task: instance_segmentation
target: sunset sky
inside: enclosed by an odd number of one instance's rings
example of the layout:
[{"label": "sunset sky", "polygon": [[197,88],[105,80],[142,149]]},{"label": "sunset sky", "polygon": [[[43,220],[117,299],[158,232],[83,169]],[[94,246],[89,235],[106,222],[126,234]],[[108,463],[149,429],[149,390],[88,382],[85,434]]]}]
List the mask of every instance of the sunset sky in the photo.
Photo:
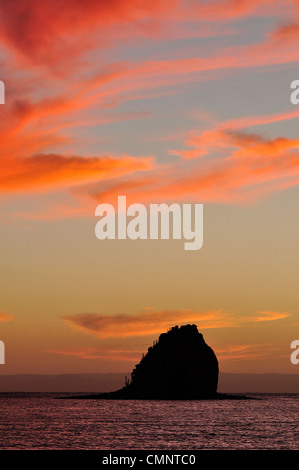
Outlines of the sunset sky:
[{"label": "sunset sky", "polygon": [[[298,373],[299,367],[290,363],[290,343],[299,337],[299,106],[290,103],[291,81],[298,79],[299,2],[294,0],[111,0],[107,1],[79,0],[13,0],[0,3],[0,78],[5,84],[5,104],[0,106],[0,248],[1,252],[0,337],[6,348],[6,364],[0,366],[0,374],[110,372],[129,372],[156,338],[174,324],[195,323],[217,355],[222,372]],[[95,235],[95,207],[102,202],[116,204],[118,195],[126,195],[129,203],[204,203],[204,244],[199,251],[183,251],[183,240],[98,240]]]}]

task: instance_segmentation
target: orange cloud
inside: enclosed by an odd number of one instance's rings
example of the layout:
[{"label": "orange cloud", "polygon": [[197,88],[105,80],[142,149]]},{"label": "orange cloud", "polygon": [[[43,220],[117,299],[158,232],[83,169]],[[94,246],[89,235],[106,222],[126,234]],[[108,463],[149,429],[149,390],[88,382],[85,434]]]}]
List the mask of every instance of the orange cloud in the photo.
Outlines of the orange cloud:
[{"label": "orange cloud", "polygon": [[45,152],[45,149],[61,146],[68,144],[74,139],[68,136],[61,134],[61,130],[69,127],[91,125],[97,125],[120,120],[137,119],[148,116],[148,111],[131,112],[109,115],[102,112],[99,120],[80,121],[80,117],[75,114],[94,105],[94,94],[96,89],[115,75],[113,70],[108,73],[99,74],[95,80],[88,81],[81,86],[75,82],[70,85],[65,95],[55,92],[53,97],[43,97],[37,100],[28,97],[25,101],[21,96],[21,90],[15,89],[16,96],[0,109],[1,120],[0,127],[1,146],[0,150],[1,164],[0,191],[8,193],[30,190],[66,187],[91,181],[120,176],[153,168],[154,159],[150,157],[132,157],[124,153],[119,155],[81,156],[66,155],[56,152]]},{"label": "orange cloud", "polygon": [[[99,28],[104,29],[108,26],[117,25],[120,30],[122,24],[134,25],[135,22],[140,22],[152,19],[161,12],[169,10],[176,4],[177,0],[166,0],[162,3],[157,0],[146,2],[142,0],[112,0],[108,2],[89,0],[85,0],[84,4],[79,0],[65,0],[62,5],[59,0],[45,0],[37,5],[34,0],[21,0],[17,2],[2,2],[0,9],[1,38],[9,47],[13,48],[32,61],[44,64],[53,64],[77,55],[81,51],[95,46],[90,35]],[[102,31],[102,44],[105,44],[105,36]]]},{"label": "orange cloud", "polygon": [[245,344],[241,345],[232,345],[218,348],[214,347],[217,356],[220,361],[227,360],[239,359],[246,360],[254,359],[267,357],[273,355],[273,352],[277,352],[278,348],[270,344],[252,344],[250,345]]},{"label": "orange cloud", "polygon": [[[0,191],[8,193],[34,190],[49,190],[97,181],[101,182],[100,188],[89,185],[85,190],[98,201],[116,194],[120,189],[141,200],[187,198],[218,202],[247,202],[268,193],[298,184],[299,176],[296,139],[261,139],[258,135],[239,132],[240,128],[294,118],[299,112],[288,112],[281,115],[232,120],[199,135],[192,135],[186,142],[187,149],[169,151],[181,159],[165,167],[155,167],[151,158],[130,158],[127,154],[106,156],[100,152],[94,157],[77,156],[76,152],[66,154],[57,147],[76,142],[75,132],[61,134],[62,130],[108,122],[111,116],[103,115],[99,118],[87,114],[93,107],[112,108],[125,101],[145,97],[153,89],[158,91],[166,85],[168,94],[170,88],[184,82],[206,78],[205,71],[218,78],[220,71],[297,62],[297,44],[282,41],[277,43],[278,30],[260,43],[223,48],[218,43],[213,50],[196,56],[183,56],[184,50],[174,58],[131,60],[115,63],[100,63],[98,67],[86,59],[90,73],[78,62],[75,67],[68,67],[68,59],[115,43],[122,34],[143,34],[153,38],[170,23],[181,23],[187,30],[192,22],[196,24],[234,21],[248,16],[268,14],[271,6],[271,16],[278,16],[283,9],[280,2],[273,0],[236,2],[235,0],[199,2],[172,0],[151,2],[116,0],[107,3],[88,0],[84,5],[78,0],[68,0],[62,4],[56,0],[46,0],[37,6],[35,0],[21,0],[17,2],[2,2],[0,9],[0,39],[6,46],[11,62],[7,67],[6,73],[18,68],[27,74],[13,74],[12,85],[8,86],[9,99],[0,124],[1,150],[1,164]],[[45,76],[35,65],[56,64],[73,77],[65,81],[63,73]],[[19,56],[13,58],[11,49],[34,63],[25,68]],[[143,183],[135,172],[147,170]],[[41,93],[36,90],[42,79],[45,85]],[[223,158],[209,159],[217,151]],[[114,119],[125,119],[131,116],[120,115]],[[21,97],[25,88],[26,101]],[[176,27],[172,35],[176,38]]]},{"label": "orange cloud", "polygon": [[13,315],[2,312],[0,312],[0,322],[8,322],[12,320],[13,319]]},{"label": "orange cloud", "polygon": [[97,360],[99,359],[111,361],[135,361],[139,360],[141,355],[141,351],[129,350],[116,349],[110,348],[105,349],[103,348],[91,348],[83,348],[71,350],[48,350],[48,352],[65,356],[77,357],[79,359]]},{"label": "orange cloud", "polygon": [[65,0],[62,5],[59,0],[45,0],[37,5],[35,0],[20,0],[16,2],[2,2],[0,8],[0,38],[9,47],[13,49],[31,61],[45,65],[69,62],[69,59],[88,49],[105,46],[109,43],[121,38],[141,35],[153,37],[162,35],[166,28],[171,33],[170,25],[176,26],[178,21],[187,23],[186,32],[190,28],[189,24],[196,21],[217,23],[219,29],[219,23],[250,16],[268,14],[271,7],[271,15],[279,15],[282,9],[279,0],[265,0],[261,3],[257,0],[212,0],[207,3],[182,0],[152,0],[148,2],[141,0],[112,0],[108,2],[89,0],[85,0],[84,4],[79,0]]},{"label": "orange cloud", "polygon": [[260,315],[252,319],[254,322],[258,322],[273,321],[287,318],[293,316],[289,313],[285,312],[265,311],[256,312]]},{"label": "orange cloud", "polygon": [[299,23],[297,22],[293,22],[282,26],[279,26],[271,35],[274,40],[278,42],[283,41],[284,43],[289,42],[296,40],[298,40],[299,34]]},{"label": "orange cloud", "polygon": [[37,155],[25,158],[16,158],[12,160],[8,160],[2,170],[0,177],[0,191],[11,192],[18,192],[26,190],[31,190],[64,187],[95,180],[102,180],[108,178],[124,175],[137,171],[148,170],[153,168],[153,159],[149,157],[140,158],[136,158],[125,155],[119,156],[119,158],[106,156],[100,157],[66,157],[61,155],[50,154],[46,155]]},{"label": "orange cloud", "polygon": [[299,118],[299,110],[293,110],[275,114],[256,116],[248,116],[219,123],[208,129],[201,132],[191,131],[184,142],[186,149],[172,150],[168,152],[181,158],[166,166],[149,172],[141,185],[139,181],[133,177],[120,178],[116,181],[112,180],[101,186],[101,191],[97,191],[97,185],[90,188],[88,193],[98,201],[113,201],[118,193],[127,194],[129,202],[141,201],[146,202],[172,200],[179,198],[183,200],[196,200],[202,202],[235,203],[249,203],[270,193],[288,188],[298,184],[299,180],[299,139],[293,139],[282,137],[268,139],[255,133],[249,133],[246,128]]},{"label": "orange cloud", "polygon": [[65,316],[64,320],[77,330],[83,331],[99,338],[121,338],[159,334],[176,324],[180,325],[188,323],[197,324],[199,329],[226,328],[248,325],[256,322],[280,320],[291,316],[291,314],[270,311],[266,312],[257,312],[259,316],[240,316],[233,313],[220,310],[199,311],[195,311],[187,309],[179,310],[156,310],[149,308],[138,314],[132,315],[128,314],[104,315],[90,313],[76,314]]},{"label": "orange cloud", "polygon": [[221,311],[213,311],[203,312],[187,310],[167,311],[157,311],[150,309],[137,315],[132,315],[120,314],[111,316],[107,315],[87,314],[78,314],[70,315],[64,318],[71,326],[100,338],[106,338],[111,337],[120,338],[158,334],[175,324],[197,323],[200,329],[215,328],[224,328],[232,326],[236,323],[236,319],[229,313]]}]

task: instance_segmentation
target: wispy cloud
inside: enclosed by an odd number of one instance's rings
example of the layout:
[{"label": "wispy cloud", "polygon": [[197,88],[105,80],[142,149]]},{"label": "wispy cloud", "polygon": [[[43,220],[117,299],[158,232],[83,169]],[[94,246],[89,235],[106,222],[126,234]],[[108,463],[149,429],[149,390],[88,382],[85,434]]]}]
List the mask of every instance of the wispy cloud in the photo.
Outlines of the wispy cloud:
[{"label": "wispy cloud", "polygon": [[25,158],[19,158],[8,161],[0,177],[0,191],[11,192],[31,191],[52,188],[60,188],[95,180],[104,180],[104,179],[123,175],[153,168],[153,161],[152,157],[136,158],[127,155],[123,155],[118,158],[115,156],[85,157],[73,156],[67,157],[62,155],[52,154],[47,155],[43,154]]},{"label": "wispy cloud", "polygon": [[48,350],[47,352],[64,356],[68,356],[73,357],[80,359],[94,360],[117,361],[136,361],[140,359],[141,355],[141,351],[134,350],[134,348],[130,349],[100,348],[88,347],[86,348],[75,349],[71,349],[55,350],[57,349]]},{"label": "wispy cloud", "polygon": [[201,329],[214,328],[223,328],[235,325],[236,319],[232,314],[221,311],[209,311],[205,312],[186,310],[169,311],[148,309],[140,314],[134,315],[121,314],[115,315],[101,315],[89,313],[69,315],[64,318],[71,326],[101,338],[116,337],[121,337],[142,336],[155,334],[159,334],[175,324],[193,323],[197,323]]},{"label": "wispy cloud", "polygon": [[[21,0],[17,2],[2,2],[0,9],[0,39],[4,52],[11,59],[0,67],[9,78],[7,90],[8,98],[5,110],[0,109],[1,166],[0,191],[7,194],[40,190],[49,191],[64,188],[68,193],[73,185],[85,185],[85,194],[99,201],[112,196],[119,190],[128,192],[128,198],[143,200],[199,199],[203,202],[248,203],[266,195],[299,184],[298,140],[285,138],[280,135],[270,139],[248,131],[248,127],[298,117],[295,111],[268,116],[234,119],[203,132],[191,131],[184,143],[185,149],[169,149],[169,153],[177,157],[165,167],[144,151],[137,158],[124,153],[107,155],[104,151],[82,154],[63,150],[68,145],[75,146],[78,141],[77,128],[87,128],[116,120],[146,117],[148,112],[137,111],[125,113],[118,110],[120,104],[178,91],[182,84],[209,79],[219,79],[222,73],[230,73],[238,69],[264,69],[268,66],[297,63],[298,5],[291,1],[265,0],[221,1],[199,2],[172,0],[145,2],[141,0],[115,0],[104,2],[69,0],[62,3],[57,0],[46,0],[37,6],[35,0]],[[160,38],[176,40],[181,37],[219,34],[218,29],[245,18],[270,16],[275,19],[279,18],[283,23],[273,31],[266,30],[256,41],[228,45],[215,40],[211,48],[180,50],[162,55],[153,53],[132,55],[124,60],[110,60],[110,54],[101,55],[100,51],[129,45],[137,37],[147,38],[150,42]],[[106,112],[108,108],[118,109],[114,116]],[[99,63],[92,57],[96,50],[99,55]],[[142,180],[137,171],[147,171]],[[91,112],[96,108],[101,110],[100,116]],[[84,214],[84,209],[76,211],[77,216]],[[73,191],[71,195],[76,198],[77,193]],[[217,158],[209,158],[216,153]]]},{"label": "wispy cloud", "polygon": [[[239,359],[246,360],[262,358],[273,356],[274,353],[277,353],[278,349],[276,345],[266,343],[264,344],[247,344],[233,345],[222,347],[217,348],[217,345],[214,349],[220,361],[227,360],[237,360]],[[274,355],[277,357],[277,354]]]},{"label": "wispy cloud", "polygon": [[113,199],[119,191],[127,194],[130,201],[141,200],[145,202],[153,200],[174,200],[178,198],[196,200],[207,202],[247,204],[274,192],[280,191],[298,184],[299,180],[299,140],[279,136],[275,138],[269,138],[250,131],[250,127],[254,125],[262,125],[285,120],[299,118],[298,110],[279,114],[264,116],[256,116],[237,119],[221,123],[201,132],[191,131],[185,142],[186,149],[174,150],[168,152],[181,158],[164,168],[158,168],[148,172],[142,186],[135,176],[111,180],[101,186],[101,190],[97,192],[97,185],[90,187],[90,195],[99,201]]},{"label": "wispy cloud", "polygon": [[218,29],[222,23],[248,17],[270,15],[276,17],[282,14],[288,5],[284,5],[284,10],[279,0],[244,0],[240,1],[230,0],[212,0],[208,2],[195,2],[187,0],[153,0],[149,2],[142,0],[111,0],[107,2],[95,2],[91,0],[85,0],[84,4],[79,0],[65,0],[62,5],[59,0],[45,0],[37,6],[35,0],[20,0],[16,2],[2,2],[0,9],[1,39],[7,46],[28,60],[35,63],[50,66],[56,65],[62,62],[69,62],[83,52],[98,47],[106,47],[110,44],[126,38],[147,37],[151,38],[162,37],[167,29],[168,37],[177,36],[178,32],[177,23],[187,23],[183,30],[186,36],[192,23],[205,22],[217,23]]},{"label": "wispy cloud", "polygon": [[0,312],[0,322],[8,322],[12,320],[13,319],[13,315],[2,312]]},{"label": "wispy cloud", "polygon": [[255,322],[259,322],[272,321],[284,319],[292,316],[292,314],[287,312],[266,311],[265,311],[260,311],[256,313],[259,315],[253,318],[254,323]]},{"label": "wispy cloud", "polygon": [[175,325],[180,325],[188,323],[193,323],[197,324],[200,330],[215,328],[227,328],[240,326],[257,322],[283,319],[291,316],[291,314],[275,312],[258,312],[259,315],[247,316],[241,316],[231,312],[227,312],[220,310],[201,311],[183,310],[160,310],[148,309],[138,314],[132,315],[127,314],[107,315],[103,315],[91,313],[75,314],[64,317],[64,320],[77,330],[80,330],[100,338],[120,338],[158,334]]}]

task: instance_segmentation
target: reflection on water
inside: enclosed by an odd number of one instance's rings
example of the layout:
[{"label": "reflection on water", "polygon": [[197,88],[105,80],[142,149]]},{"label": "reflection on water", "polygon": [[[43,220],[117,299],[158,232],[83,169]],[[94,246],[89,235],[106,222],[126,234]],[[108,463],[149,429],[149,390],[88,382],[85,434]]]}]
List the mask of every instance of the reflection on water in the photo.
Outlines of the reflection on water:
[{"label": "reflection on water", "polygon": [[254,395],[260,400],[222,401],[133,401],[79,400],[57,400],[55,394],[0,394],[0,447],[6,449],[82,449],[115,450],[150,449],[154,450],[247,449],[299,449],[299,395]]}]

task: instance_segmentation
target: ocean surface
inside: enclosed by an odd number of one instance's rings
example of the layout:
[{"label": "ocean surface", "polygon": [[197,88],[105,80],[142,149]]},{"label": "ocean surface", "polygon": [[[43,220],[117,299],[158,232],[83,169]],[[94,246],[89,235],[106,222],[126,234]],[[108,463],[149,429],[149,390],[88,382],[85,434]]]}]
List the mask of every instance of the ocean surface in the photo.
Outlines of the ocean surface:
[{"label": "ocean surface", "polygon": [[299,450],[299,394],[249,394],[257,400],[191,401],[156,401],[68,400],[56,399],[64,394],[40,394],[0,393],[0,449],[61,449],[126,450],[174,450],[261,449],[286,449]]}]

